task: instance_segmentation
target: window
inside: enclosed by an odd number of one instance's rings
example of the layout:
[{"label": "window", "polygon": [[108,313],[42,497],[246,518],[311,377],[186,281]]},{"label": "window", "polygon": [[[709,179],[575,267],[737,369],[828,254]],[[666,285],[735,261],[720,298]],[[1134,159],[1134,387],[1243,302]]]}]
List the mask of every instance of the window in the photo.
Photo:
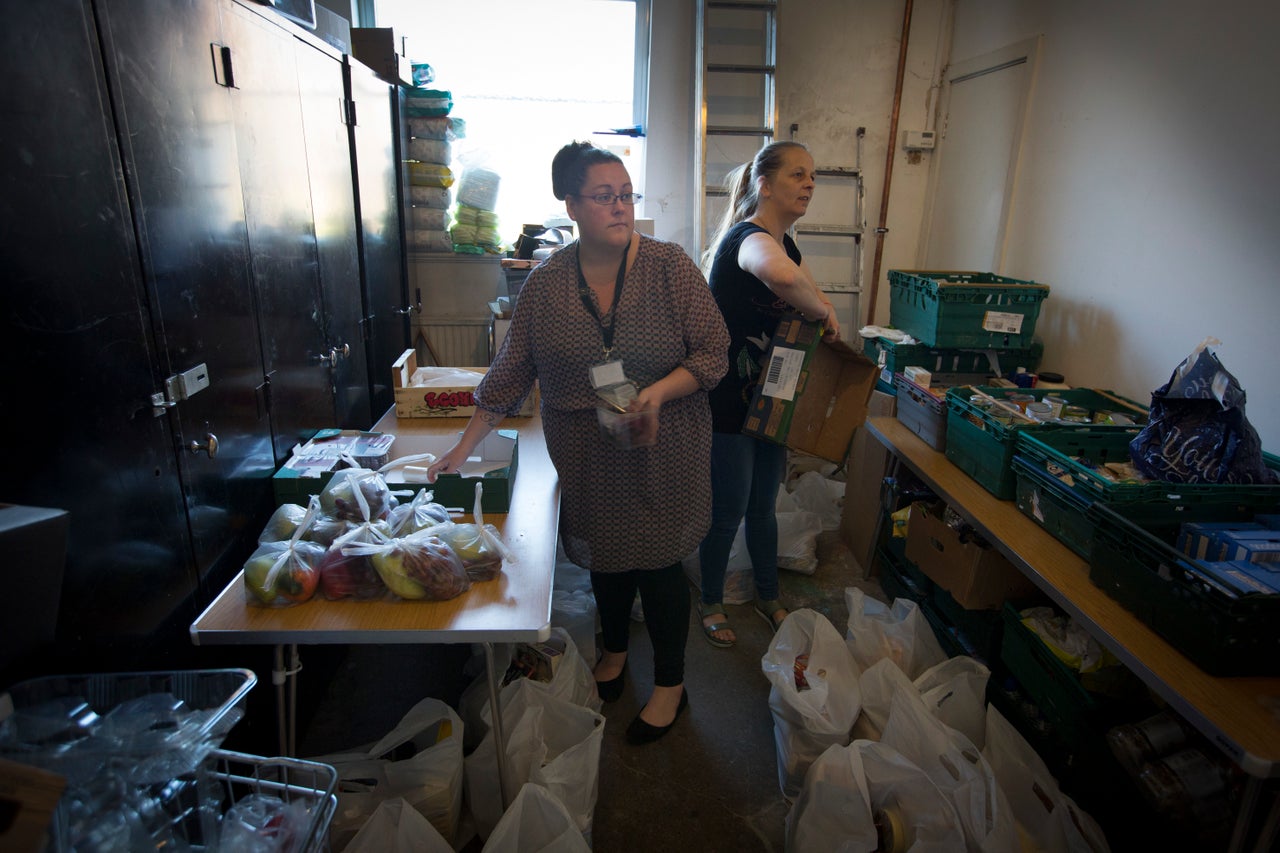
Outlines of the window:
[{"label": "window", "polygon": [[404,36],[410,61],[430,63],[436,75],[431,87],[451,91],[454,103],[451,115],[466,122],[466,137],[452,143],[452,167],[458,179],[469,165],[491,169],[500,175],[497,207],[500,235],[512,244],[524,225],[553,221],[564,216],[564,206],[551,195],[550,163],[556,151],[568,141],[588,139],[623,156],[637,191],[643,192],[643,138],[599,132],[645,125],[648,58],[648,0],[403,0],[375,0],[376,26],[393,27],[398,37]]}]

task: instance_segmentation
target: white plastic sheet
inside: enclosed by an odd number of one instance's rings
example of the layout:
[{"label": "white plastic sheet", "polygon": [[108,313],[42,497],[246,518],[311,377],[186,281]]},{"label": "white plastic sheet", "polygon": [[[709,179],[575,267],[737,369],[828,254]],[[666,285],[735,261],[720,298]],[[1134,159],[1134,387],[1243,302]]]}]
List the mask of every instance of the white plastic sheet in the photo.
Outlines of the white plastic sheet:
[{"label": "white plastic sheet", "polygon": [[590,853],[590,847],[562,803],[543,787],[527,782],[497,824],[483,847],[482,853]]}]

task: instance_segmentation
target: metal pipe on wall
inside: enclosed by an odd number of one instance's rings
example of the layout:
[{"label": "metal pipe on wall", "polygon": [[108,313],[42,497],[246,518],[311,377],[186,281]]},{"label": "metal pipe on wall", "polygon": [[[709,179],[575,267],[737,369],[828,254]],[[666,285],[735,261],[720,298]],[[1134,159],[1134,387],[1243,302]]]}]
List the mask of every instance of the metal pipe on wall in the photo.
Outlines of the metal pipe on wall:
[{"label": "metal pipe on wall", "polygon": [[906,0],[904,11],[887,149],[885,171],[877,228],[875,229],[876,241],[866,320],[867,324],[874,324],[882,261],[884,238],[887,233],[887,217],[894,160],[896,153],[898,120],[904,83],[905,68],[914,0]]}]

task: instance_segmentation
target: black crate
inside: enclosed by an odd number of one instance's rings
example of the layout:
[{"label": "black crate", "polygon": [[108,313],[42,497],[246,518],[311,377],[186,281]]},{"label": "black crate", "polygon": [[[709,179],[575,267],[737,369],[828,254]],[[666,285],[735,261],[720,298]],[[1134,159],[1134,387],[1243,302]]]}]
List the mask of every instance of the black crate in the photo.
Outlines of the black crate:
[{"label": "black crate", "polygon": [[[1215,579],[1199,561],[1181,553],[1174,546],[1177,528],[1163,527],[1159,535],[1134,523],[1099,500],[1088,507],[1087,514],[1094,526],[1094,540],[1089,579],[1209,674],[1220,676],[1280,676],[1280,595],[1241,594]],[[1189,506],[1180,516],[1181,521],[1221,521],[1228,510],[1237,514],[1237,520],[1249,520],[1258,511],[1276,511],[1270,501],[1260,504],[1226,507],[1221,505]]]}]

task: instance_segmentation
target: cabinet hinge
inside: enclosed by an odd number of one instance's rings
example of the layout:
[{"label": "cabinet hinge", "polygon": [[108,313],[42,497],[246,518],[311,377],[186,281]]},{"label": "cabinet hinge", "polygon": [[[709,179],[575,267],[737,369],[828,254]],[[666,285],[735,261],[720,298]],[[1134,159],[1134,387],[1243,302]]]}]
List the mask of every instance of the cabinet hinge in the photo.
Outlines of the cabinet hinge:
[{"label": "cabinet hinge", "polygon": [[353,99],[340,99],[340,106],[342,121],[345,125],[352,126],[357,125],[356,110],[356,104]]}]

